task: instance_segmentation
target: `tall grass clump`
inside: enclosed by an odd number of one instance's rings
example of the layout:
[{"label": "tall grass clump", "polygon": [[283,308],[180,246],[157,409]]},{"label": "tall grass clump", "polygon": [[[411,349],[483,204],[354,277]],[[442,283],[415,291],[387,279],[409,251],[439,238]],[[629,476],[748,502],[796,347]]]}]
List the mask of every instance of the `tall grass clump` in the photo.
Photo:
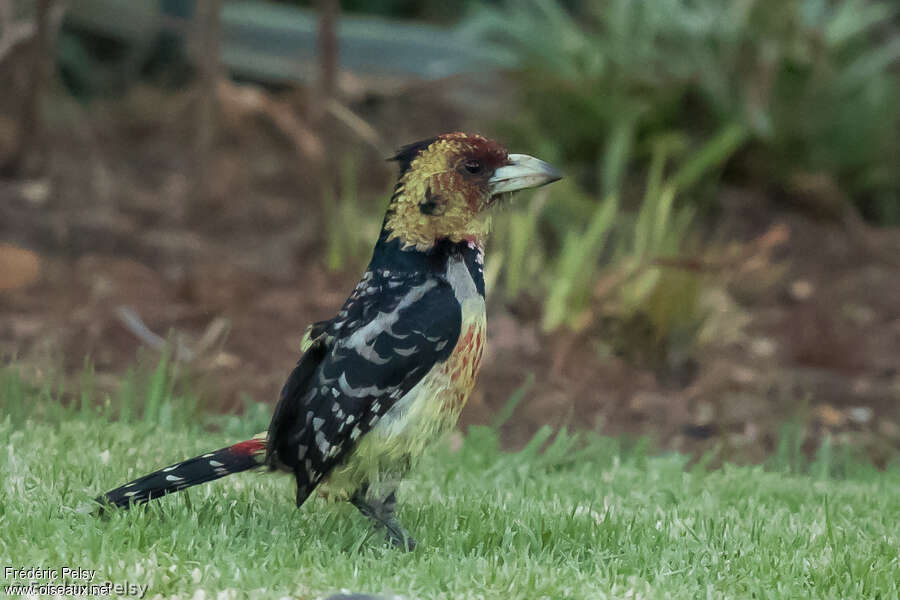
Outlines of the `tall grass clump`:
[{"label": "tall grass clump", "polygon": [[810,192],[809,181],[819,182],[815,189],[881,224],[900,223],[900,135],[900,40],[889,24],[900,8],[882,0],[725,0],[661,0],[651,3],[628,0],[524,0],[477,7],[462,24],[463,32],[505,53],[504,64],[518,85],[516,117],[498,124],[509,143],[562,166],[568,178],[536,196],[530,208],[499,224],[496,247],[504,256],[504,270],[497,280],[509,299],[525,294],[544,299],[541,323],[547,331],[564,326],[580,331],[609,316],[622,323],[638,318],[650,325],[652,338],[662,345],[697,328],[703,317],[698,302],[704,283],[699,273],[662,266],[695,249],[695,214],[714,215],[716,190],[723,179],[786,192],[772,197],[789,199],[795,191]]},{"label": "tall grass clump", "polygon": [[618,187],[628,170],[647,170],[651,149],[647,142],[660,134],[678,131],[697,144],[728,127],[741,127],[749,136],[743,165],[764,181],[789,186],[795,176],[810,173],[825,175],[867,215],[885,222],[900,223],[900,173],[895,167],[900,145],[896,132],[900,126],[900,39],[895,28],[900,6],[885,0],[698,0],[659,0],[651,3],[628,0],[526,0],[479,8],[464,23],[465,32],[506,50],[507,64],[519,80],[522,112],[506,125],[510,134],[564,163],[589,191],[603,197]]},{"label": "tall grass clump", "polygon": [[359,193],[359,158],[352,154],[343,157],[340,163],[339,178],[336,187],[326,180],[322,186],[322,205],[324,209],[325,231],[325,264],[330,271],[352,270],[362,268],[371,249],[371,240],[377,236],[377,227],[372,224],[378,222],[374,207],[361,201]]}]

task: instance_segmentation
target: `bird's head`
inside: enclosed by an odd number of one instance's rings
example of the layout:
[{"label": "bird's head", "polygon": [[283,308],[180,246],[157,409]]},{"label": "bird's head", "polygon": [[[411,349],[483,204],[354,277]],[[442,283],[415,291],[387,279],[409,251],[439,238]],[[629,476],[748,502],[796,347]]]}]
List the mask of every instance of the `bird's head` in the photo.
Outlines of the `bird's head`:
[{"label": "bird's head", "polygon": [[550,165],[536,158],[522,154],[510,154],[501,144],[478,135],[450,133],[404,146],[392,159],[400,163],[401,173],[389,206],[384,226],[387,240],[399,239],[403,247],[427,250],[440,240],[483,242],[490,227],[489,211],[500,199],[520,189],[537,187],[560,179],[562,175]]}]

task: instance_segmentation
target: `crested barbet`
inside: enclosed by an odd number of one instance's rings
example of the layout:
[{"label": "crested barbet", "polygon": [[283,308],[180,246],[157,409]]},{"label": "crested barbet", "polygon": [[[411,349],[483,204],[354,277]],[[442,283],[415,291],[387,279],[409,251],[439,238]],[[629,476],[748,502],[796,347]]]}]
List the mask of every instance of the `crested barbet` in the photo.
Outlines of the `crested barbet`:
[{"label": "crested barbet", "polygon": [[546,163],[529,155],[508,153],[501,144],[478,135],[450,133],[404,146],[393,158],[401,168],[370,263],[360,281],[335,317],[314,324],[308,329],[305,351],[284,385],[268,430],[254,438],[178,463],[119,487],[96,498],[103,506],[127,507],[231,474],[262,466],[293,473],[296,479],[296,503],[299,508],[317,488],[328,498],[348,500],[385,531],[389,542],[411,550],[416,543],[394,519],[397,484],[429,446],[454,425],[475,384],[485,344],[485,315],[483,254],[492,208],[513,191],[540,186],[560,179],[562,174]]}]

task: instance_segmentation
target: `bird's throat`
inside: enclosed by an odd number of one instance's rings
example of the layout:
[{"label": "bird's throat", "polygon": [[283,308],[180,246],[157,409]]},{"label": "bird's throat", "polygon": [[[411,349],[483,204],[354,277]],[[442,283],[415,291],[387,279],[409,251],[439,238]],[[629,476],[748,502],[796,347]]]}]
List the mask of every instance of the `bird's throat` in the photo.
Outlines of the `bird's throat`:
[{"label": "bird's throat", "polygon": [[399,240],[403,248],[427,251],[444,239],[455,243],[467,241],[483,247],[490,231],[490,216],[485,212],[471,210],[468,202],[462,201],[455,202],[446,200],[440,215],[429,215],[422,212],[419,197],[424,198],[424,191],[419,194],[405,186],[399,188],[392,199],[384,225],[386,241]]}]

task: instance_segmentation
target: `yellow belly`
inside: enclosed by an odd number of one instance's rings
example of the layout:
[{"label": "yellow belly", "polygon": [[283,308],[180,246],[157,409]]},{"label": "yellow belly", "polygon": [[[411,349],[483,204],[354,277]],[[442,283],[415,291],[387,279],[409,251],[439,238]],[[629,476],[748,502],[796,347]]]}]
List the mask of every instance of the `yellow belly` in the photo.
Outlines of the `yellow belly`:
[{"label": "yellow belly", "polygon": [[447,360],[429,373],[388,411],[372,430],[362,437],[357,447],[345,463],[335,468],[325,482],[323,492],[328,498],[345,499],[364,483],[374,486],[396,482],[434,442],[438,441],[444,433],[453,428],[473,388],[480,367],[485,341],[485,318],[484,305],[482,300],[478,306],[464,306],[461,333],[452,353]]}]

